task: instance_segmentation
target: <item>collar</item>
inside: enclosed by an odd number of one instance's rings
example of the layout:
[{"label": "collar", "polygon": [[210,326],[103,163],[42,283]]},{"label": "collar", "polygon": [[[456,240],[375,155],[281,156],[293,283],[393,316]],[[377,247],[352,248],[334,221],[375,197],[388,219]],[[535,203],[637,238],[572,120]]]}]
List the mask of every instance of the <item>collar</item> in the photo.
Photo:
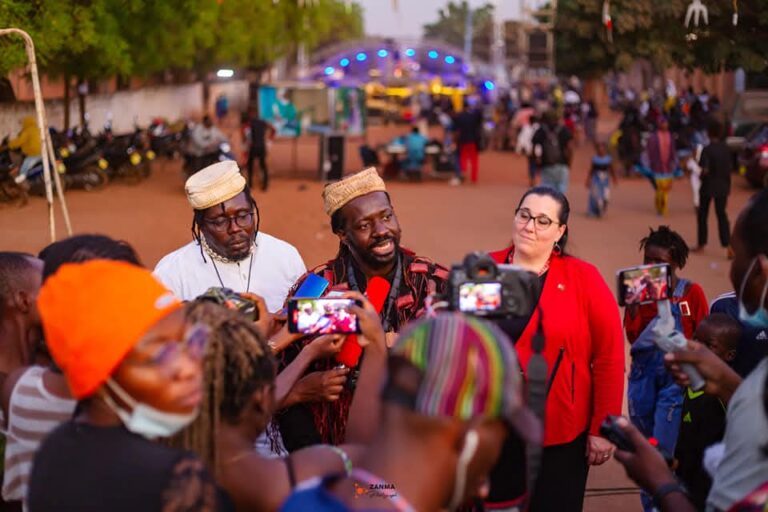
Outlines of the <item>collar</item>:
[{"label": "collar", "polygon": [[[238,264],[245,259],[237,260],[230,259],[218,253],[212,248],[208,244],[206,239],[204,233],[200,233],[200,244],[205,254],[209,256],[212,260],[227,264],[232,263]],[[252,255],[254,250],[256,246],[255,240],[249,251],[249,255]]]}]

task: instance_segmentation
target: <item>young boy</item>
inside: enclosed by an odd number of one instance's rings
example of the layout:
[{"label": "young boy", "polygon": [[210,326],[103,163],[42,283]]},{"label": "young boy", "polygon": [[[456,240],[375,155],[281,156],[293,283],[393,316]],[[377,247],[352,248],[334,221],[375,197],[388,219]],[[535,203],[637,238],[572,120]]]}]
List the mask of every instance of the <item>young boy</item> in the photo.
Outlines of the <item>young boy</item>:
[{"label": "young boy", "polygon": [[[698,510],[704,510],[707,496],[712,484],[711,478],[703,467],[703,455],[707,447],[722,441],[726,423],[726,407],[717,397],[706,395],[703,391],[695,392],[689,388],[685,392],[682,410],[682,420],[675,455],[677,462],[676,472],[688,490],[690,499]],[[738,343],[742,330],[740,323],[724,313],[713,313],[699,324],[693,338],[705,345],[720,358],[730,364],[734,360]]]},{"label": "young boy", "polygon": [[612,179],[614,184],[617,184],[617,177],[613,163],[613,158],[608,154],[607,145],[603,142],[599,141],[595,143],[596,154],[592,159],[591,166],[586,185],[590,192],[587,212],[589,216],[600,217],[605,213],[610,195],[610,180]]},{"label": "young boy", "polygon": [[[656,437],[663,452],[674,454],[680,422],[683,391],[667,372],[663,364],[663,353],[655,345],[650,325],[657,316],[657,307],[655,303],[629,306],[625,309],[624,326],[627,338],[631,345],[631,365],[628,383],[628,403],[630,420],[647,437]],[[689,252],[688,246],[682,237],[667,226],[661,226],[656,230],[651,229],[649,235],[641,240],[640,247],[644,252],[644,264],[670,264],[672,294],[671,307],[677,330],[683,333],[687,339],[692,339],[699,324],[708,314],[708,304],[702,288],[697,284],[678,276],[677,272],[685,266]],[[653,507],[650,497],[642,494],[642,500],[645,511],[650,511]]]}]

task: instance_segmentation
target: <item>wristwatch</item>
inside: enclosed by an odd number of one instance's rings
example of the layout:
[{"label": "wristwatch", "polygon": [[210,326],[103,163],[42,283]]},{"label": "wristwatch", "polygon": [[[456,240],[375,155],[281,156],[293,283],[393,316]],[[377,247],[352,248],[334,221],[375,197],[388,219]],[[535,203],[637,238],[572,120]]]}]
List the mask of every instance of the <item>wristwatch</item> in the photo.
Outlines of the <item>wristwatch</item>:
[{"label": "wristwatch", "polygon": [[655,492],[652,497],[653,504],[656,509],[660,510],[662,509],[661,502],[667,495],[671,493],[678,492],[683,494],[687,496],[687,491],[681,483],[674,481],[675,482],[670,482],[659,487]]}]

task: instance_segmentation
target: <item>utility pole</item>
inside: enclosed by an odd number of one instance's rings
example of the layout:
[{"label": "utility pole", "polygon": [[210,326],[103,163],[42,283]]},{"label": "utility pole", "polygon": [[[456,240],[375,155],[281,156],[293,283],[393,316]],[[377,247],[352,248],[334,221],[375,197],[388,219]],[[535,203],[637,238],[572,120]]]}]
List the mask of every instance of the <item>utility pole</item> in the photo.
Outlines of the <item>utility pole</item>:
[{"label": "utility pole", "polygon": [[473,25],[473,11],[472,7],[468,5],[467,10],[467,15],[465,20],[464,37],[464,55],[465,61],[471,73],[472,69]]},{"label": "utility pole", "polygon": [[493,32],[492,55],[492,64],[493,64],[496,86],[501,89],[509,89],[509,84],[508,75],[506,67],[505,56],[504,22],[499,8],[500,4],[500,0],[493,0]]}]

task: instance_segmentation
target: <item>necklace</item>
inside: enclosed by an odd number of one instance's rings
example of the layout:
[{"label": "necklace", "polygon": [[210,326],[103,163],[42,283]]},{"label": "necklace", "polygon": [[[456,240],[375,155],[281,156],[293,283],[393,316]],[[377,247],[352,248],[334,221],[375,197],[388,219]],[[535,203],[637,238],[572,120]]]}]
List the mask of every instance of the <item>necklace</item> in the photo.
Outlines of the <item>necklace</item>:
[{"label": "necklace", "polygon": [[[200,236],[201,245],[204,251],[209,255],[217,277],[222,288],[227,288],[224,284],[215,261],[226,264],[235,263],[239,265],[239,261],[232,260],[222,256],[217,253],[208,245],[204,235]],[[250,292],[250,287],[252,272],[253,260],[255,249],[257,248],[255,240],[250,250],[249,269],[246,289],[245,293]]]},{"label": "necklace", "polygon": [[[227,258],[218,253],[213,249],[208,244],[204,234],[201,233],[200,239],[200,243],[205,253],[213,260],[218,261],[222,263],[238,263],[238,261]],[[252,255],[253,250],[256,245],[255,240],[250,250]]]},{"label": "necklace", "polygon": [[[546,273],[549,269],[552,258],[552,254],[551,253],[543,267],[537,272],[538,276],[541,276]],[[513,264],[513,258],[515,250],[513,246],[507,255],[506,264]]]},{"label": "necklace", "polygon": [[397,511],[402,512],[414,512],[417,510],[413,506],[394,489],[394,485],[384,481],[383,479],[361,468],[354,468],[351,473],[352,478],[359,480],[366,484],[376,492],[376,490],[389,490],[392,494],[379,492],[378,494],[389,499]]}]

